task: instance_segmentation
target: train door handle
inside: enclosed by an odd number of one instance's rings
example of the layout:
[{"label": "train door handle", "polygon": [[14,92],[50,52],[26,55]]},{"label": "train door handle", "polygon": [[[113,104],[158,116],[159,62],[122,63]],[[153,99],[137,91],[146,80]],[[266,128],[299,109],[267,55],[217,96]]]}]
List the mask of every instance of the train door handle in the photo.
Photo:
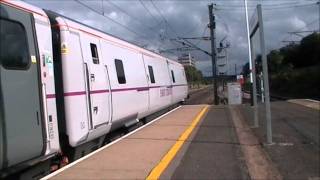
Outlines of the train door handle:
[{"label": "train door handle", "polygon": [[96,106],[93,108],[93,112],[96,114],[98,114],[98,106]]},{"label": "train door handle", "polygon": [[90,85],[89,72],[87,63],[84,63],[85,72],[86,82],[86,94],[87,98],[88,106],[89,119],[90,129],[93,129],[92,113],[91,97],[90,92]]},{"label": "train door handle", "polygon": [[39,112],[37,110],[36,113],[37,125],[40,125]]},{"label": "train door handle", "polygon": [[94,82],[95,80],[95,75],[94,74],[90,74],[90,78],[91,82]]}]

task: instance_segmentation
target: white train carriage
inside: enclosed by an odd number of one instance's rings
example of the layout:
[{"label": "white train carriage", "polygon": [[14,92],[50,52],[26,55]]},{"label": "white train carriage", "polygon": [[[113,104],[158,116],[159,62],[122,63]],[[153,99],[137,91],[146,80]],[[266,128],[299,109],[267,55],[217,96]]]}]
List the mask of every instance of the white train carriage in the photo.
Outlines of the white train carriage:
[{"label": "white train carriage", "polygon": [[61,59],[62,87],[56,86],[63,89],[66,133],[70,146],[75,147],[108,133],[111,129],[115,129],[121,126],[129,126],[136,122],[140,119],[164,108],[184,100],[187,95],[187,84],[183,66],[176,62],[165,58],[159,55],[94,29],[90,28],[79,23],[51,12],[48,12],[53,24],[59,37],[58,43],[61,47],[61,56],[54,59]]},{"label": "white train carriage", "polygon": [[1,0],[0,5],[0,98],[0,178],[13,169],[17,170],[45,160],[55,155],[60,150],[55,97],[50,95],[55,94],[52,52],[51,29],[49,19],[44,11],[40,9],[19,1],[5,1]]},{"label": "white train carriage", "polygon": [[[49,11],[44,11],[35,7],[19,1],[2,1],[0,3],[0,38],[0,125],[0,178],[5,177],[9,173],[28,168],[37,164],[51,164],[52,157],[57,158],[57,154],[67,155],[70,159],[76,159],[102,145],[105,135],[111,131],[124,126],[129,126],[150,115],[182,101],[187,97],[187,84],[183,66],[178,63],[147,50]],[[25,173],[33,177],[39,172],[31,170]],[[39,173],[48,173],[43,170]]]}]

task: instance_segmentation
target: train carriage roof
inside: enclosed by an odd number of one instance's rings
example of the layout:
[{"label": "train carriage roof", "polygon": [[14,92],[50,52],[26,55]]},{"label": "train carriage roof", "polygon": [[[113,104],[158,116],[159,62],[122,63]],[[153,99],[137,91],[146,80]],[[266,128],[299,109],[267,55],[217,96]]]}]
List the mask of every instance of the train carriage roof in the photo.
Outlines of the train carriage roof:
[{"label": "train carriage roof", "polygon": [[36,14],[42,16],[47,17],[46,13],[40,8],[37,7],[21,1],[5,0],[0,0],[0,3],[5,4],[9,6],[14,7],[21,10],[34,14]]},{"label": "train carriage roof", "polygon": [[170,63],[182,66],[181,64],[175,61],[170,59],[150,50],[144,48],[138,45],[111,34],[105,32],[98,29],[94,28],[72,19],[57,13],[49,10],[45,10],[21,1],[3,0],[1,0],[0,3],[2,3],[22,10],[34,14],[42,16],[47,18],[51,16],[60,17],[68,21],[69,21],[68,27],[70,23],[76,24],[78,30],[81,30],[90,34],[96,35],[97,36],[108,41],[111,41],[116,43],[121,46],[125,46],[130,49],[132,49],[141,53],[148,56],[155,57],[168,60]]},{"label": "train carriage roof", "polygon": [[82,31],[89,34],[99,37],[107,41],[115,43],[119,45],[120,46],[125,47],[128,49],[132,49],[141,53],[148,56],[155,57],[168,60],[170,63],[182,66],[181,64],[175,61],[161,55],[155,52],[151,51],[133,43],[116,36],[103,31],[93,27],[87,25],[70,18],[52,11],[50,10],[45,10],[49,17],[57,18],[58,17],[62,18],[66,21],[68,28],[70,28]]}]

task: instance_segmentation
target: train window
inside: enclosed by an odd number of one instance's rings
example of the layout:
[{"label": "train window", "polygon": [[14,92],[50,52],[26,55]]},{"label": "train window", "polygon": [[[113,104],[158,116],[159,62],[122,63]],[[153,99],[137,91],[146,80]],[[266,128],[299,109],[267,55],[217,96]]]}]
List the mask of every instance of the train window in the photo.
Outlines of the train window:
[{"label": "train window", "polygon": [[173,70],[171,70],[172,80],[174,84],[175,82],[175,78]]},{"label": "train window", "polygon": [[98,52],[96,44],[90,43],[91,50],[92,58],[94,64],[99,64],[99,61]]},{"label": "train window", "polygon": [[0,45],[0,62],[4,68],[11,69],[19,69],[23,70],[28,68],[30,63],[30,57],[28,45],[27,41],[27,37],[25,29],[23,25],[17,22],[6,20],[4,19],[0,19],[0,40],[1,38]]},{"label": "train window", "polygon": [[117,75],[118,80],[119,84],[125,84],[126,82],[125,74],[122,60],[116,59],[115,58],[115,63]]},{"label": "train window", "polygon": [[155,83],[154,72],[153,71],[153,67],[152,66],[148,66],[149,73],[150,77],[151,83]]}]

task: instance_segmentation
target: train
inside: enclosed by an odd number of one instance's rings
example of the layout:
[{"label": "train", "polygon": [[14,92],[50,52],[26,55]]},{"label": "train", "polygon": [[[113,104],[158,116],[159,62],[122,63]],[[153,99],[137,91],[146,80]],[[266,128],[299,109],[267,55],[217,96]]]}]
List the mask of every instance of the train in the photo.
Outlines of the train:
[{"label": "train", "polygon": [[24,2],[18,1],[0,0],[0,7],[0,124],[0,178],[6,178],[18,174],[20,179],[29,178],[38,178],[50,172],[53,165],[78,159],[102,146],[107,134],[123,127],[129,127],[149,116],[162,110],[184,101],[188,95],[188,87],[184,67],[175,61],[111,35],[80,23],[51,11],[39,8]]}]

